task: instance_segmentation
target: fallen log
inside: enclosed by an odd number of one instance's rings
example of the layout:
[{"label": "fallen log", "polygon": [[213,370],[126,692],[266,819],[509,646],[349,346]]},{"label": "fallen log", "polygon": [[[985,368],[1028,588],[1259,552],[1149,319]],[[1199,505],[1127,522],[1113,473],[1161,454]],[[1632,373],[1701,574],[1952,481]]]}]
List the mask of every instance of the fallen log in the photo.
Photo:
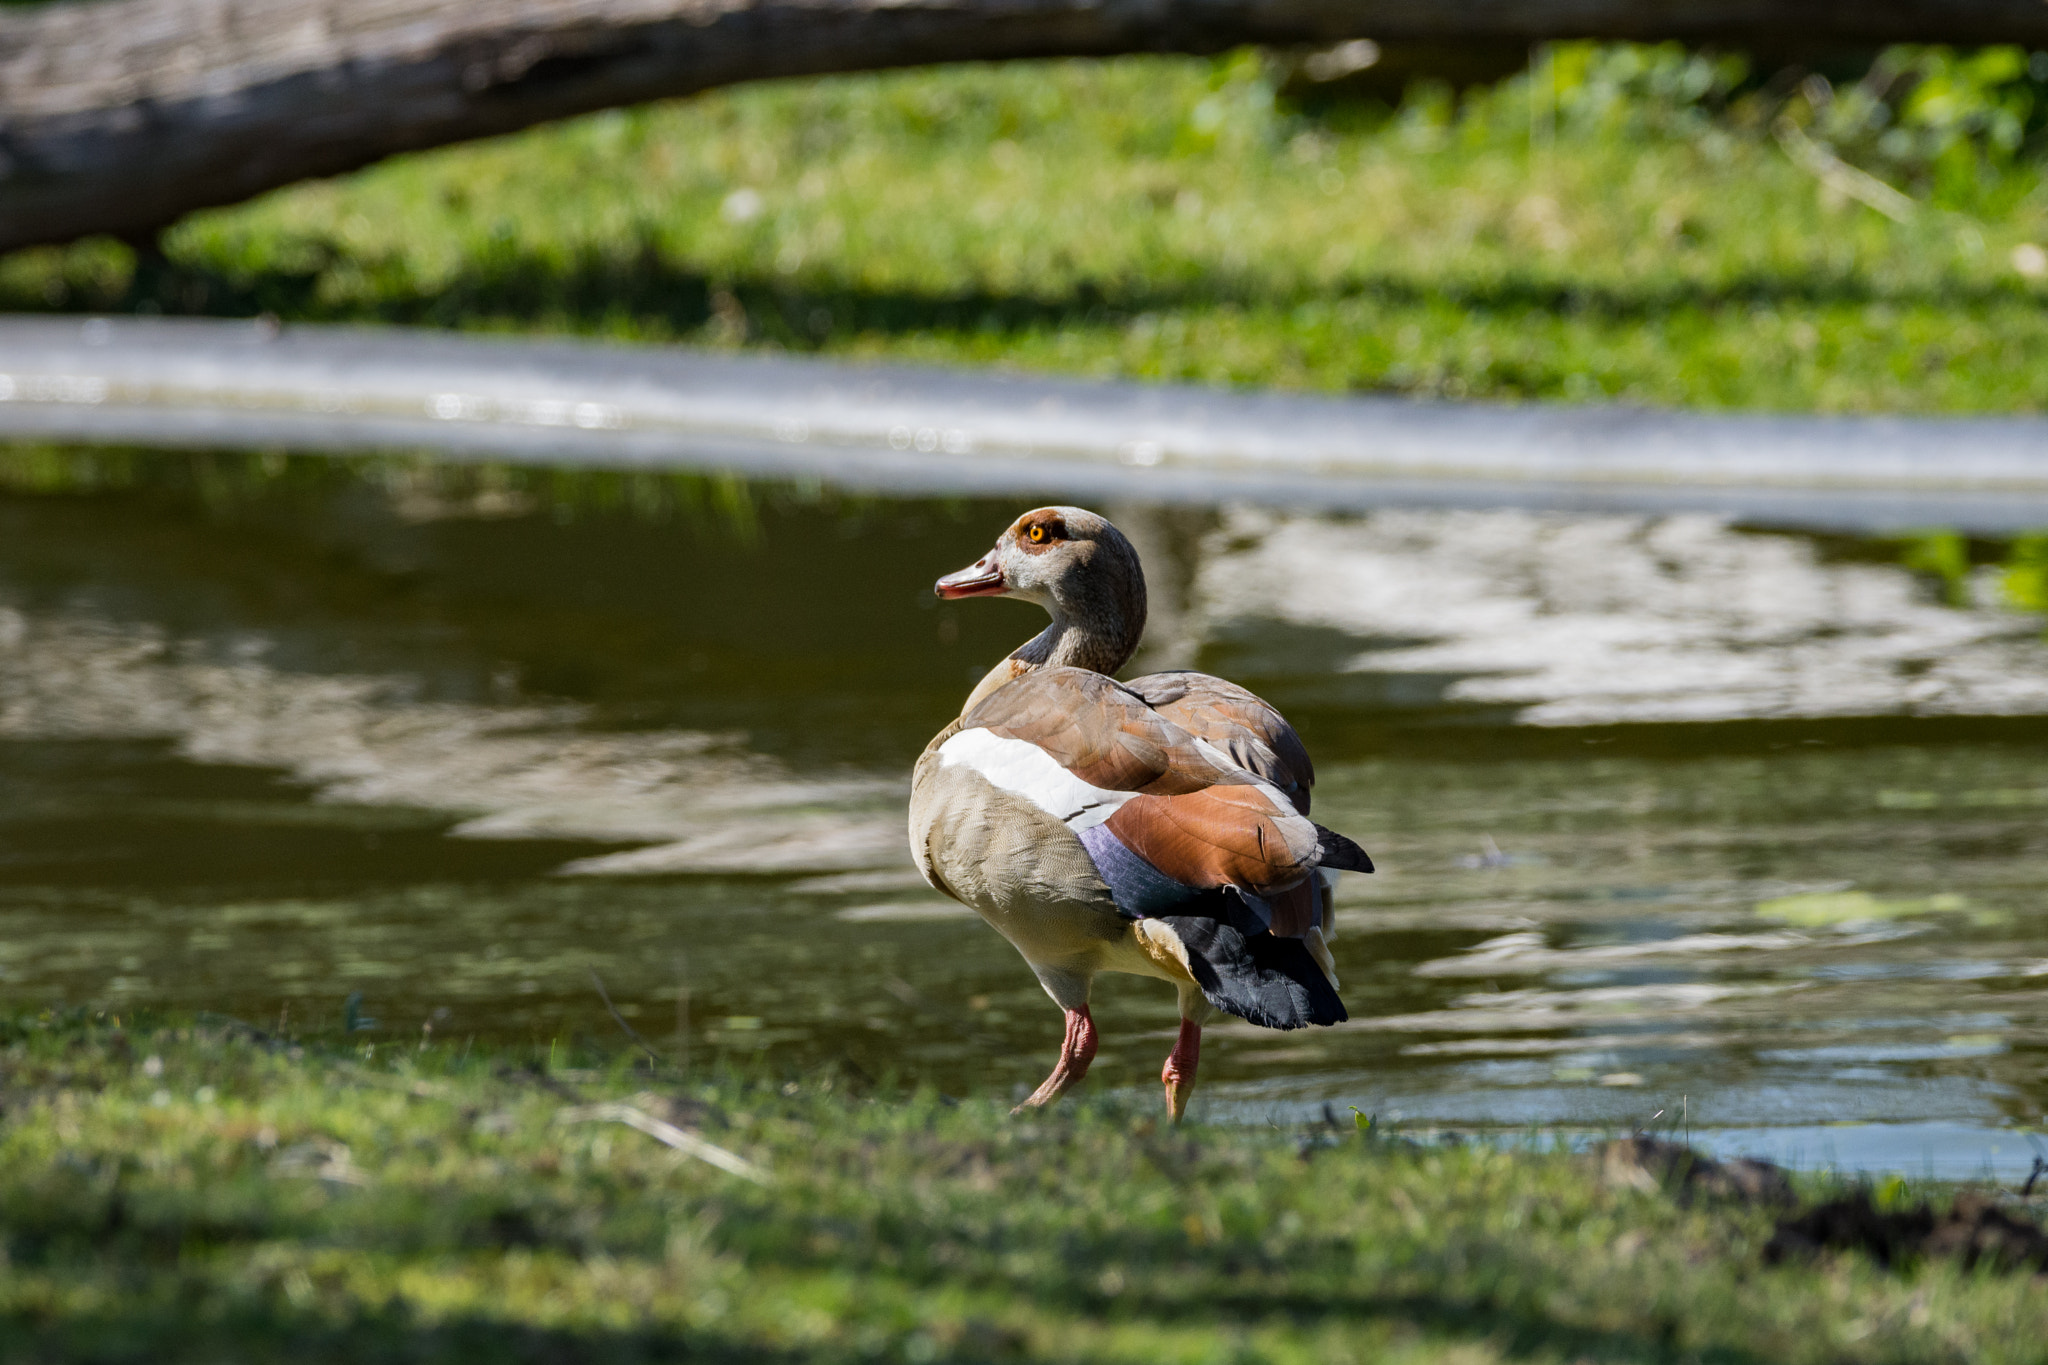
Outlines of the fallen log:
[{"label": "fallen log", "polygon": [[0,10],[0,251],[106,232],[141,242],[191,210],[238,201],[292,181],[348,171],[396,153],[513,131],[549,120],[759,79],[959,61],[1140,52],[1209,53],[1241,44],[1322,44],[1355,37],[1435,43],[1532,42],[1555,38],[1663,39],[1769,49],[1914,41],[2048,45],[2048,5],[2036,0],[1474,0],[100,0]]}]

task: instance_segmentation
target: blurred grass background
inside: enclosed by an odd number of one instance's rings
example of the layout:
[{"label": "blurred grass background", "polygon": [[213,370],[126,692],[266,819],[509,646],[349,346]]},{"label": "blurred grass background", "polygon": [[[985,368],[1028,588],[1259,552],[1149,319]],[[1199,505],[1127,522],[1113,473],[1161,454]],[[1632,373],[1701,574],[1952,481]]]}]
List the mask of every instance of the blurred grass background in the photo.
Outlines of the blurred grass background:
[{"label": "blurred grass background", "polygon": [[1833,411],[2022,412],[2048,406],[2047,53],[1901,48],[1835,65],[1784,66],[1663,46],[1554,44],[1518,73],[1461,91],[1424,79],[1396,91],[1307,78],[1301,59],[1263,54],[970,66],[751,86],[418,155],[188,219],[142,251],[106,240],[0,258],[0,308],[221,314],[567,333],[1283,388]]}]

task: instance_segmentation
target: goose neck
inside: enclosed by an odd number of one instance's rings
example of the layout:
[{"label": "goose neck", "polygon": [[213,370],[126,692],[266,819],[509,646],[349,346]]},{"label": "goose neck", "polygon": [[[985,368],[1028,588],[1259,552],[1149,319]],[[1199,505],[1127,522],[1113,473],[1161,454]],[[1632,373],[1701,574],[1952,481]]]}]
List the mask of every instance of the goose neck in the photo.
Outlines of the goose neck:
[{"label": "goose neck", "polygon": [[1092,624],[1056,617],[1043,631],[1012,653],[1011,659],[1035,667],[1074,667],[1111,675],[1126,662],[1135,650],[1136,639],[1126,639],[1120,623]]}]

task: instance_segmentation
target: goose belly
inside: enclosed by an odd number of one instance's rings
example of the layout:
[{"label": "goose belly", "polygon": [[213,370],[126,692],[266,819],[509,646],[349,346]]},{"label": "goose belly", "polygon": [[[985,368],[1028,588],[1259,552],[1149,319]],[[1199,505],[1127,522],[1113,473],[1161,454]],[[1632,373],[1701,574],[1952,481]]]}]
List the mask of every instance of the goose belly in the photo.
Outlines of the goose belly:
[{"label": "goose belly", "polygon": [[970,766],[941,764],[937,753],[928,751],[919,762],[913,781],[909,829],[912,852],[924,877],[937,889],[976,910],[1036,965],[1081,964],[1095,959],[1130,930],[1081,839],[1063,823],[1024,798],[994,785]]}]

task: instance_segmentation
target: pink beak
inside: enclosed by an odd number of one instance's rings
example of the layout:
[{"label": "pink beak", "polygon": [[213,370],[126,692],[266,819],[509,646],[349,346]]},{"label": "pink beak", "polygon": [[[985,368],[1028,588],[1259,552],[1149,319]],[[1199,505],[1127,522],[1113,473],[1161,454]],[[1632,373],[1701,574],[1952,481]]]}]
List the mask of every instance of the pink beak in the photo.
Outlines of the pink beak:
[{"label": "pink beak", "polygon": [[995,562],[995,551],[991,552],[973,565],[940,578],[935,585],[935,591],[940,598],[950,600],[981,596],[1000,595],[1008,590],[1002,570]]}]

